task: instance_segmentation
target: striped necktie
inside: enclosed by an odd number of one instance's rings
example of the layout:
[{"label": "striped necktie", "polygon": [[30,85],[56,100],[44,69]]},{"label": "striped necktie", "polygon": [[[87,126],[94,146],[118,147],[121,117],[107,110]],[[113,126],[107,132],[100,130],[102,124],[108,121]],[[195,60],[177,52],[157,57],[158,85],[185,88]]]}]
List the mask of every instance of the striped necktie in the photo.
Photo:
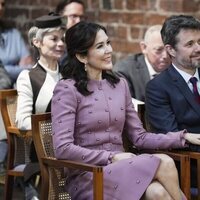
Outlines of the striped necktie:
[{"label": "striped necktie", "polygon": [[198,91],[197,84],[198,81],[196,77],[192,77],[192,79],[191,77],[189,81],[192,83],[193,87],[193,93],[197,102],[200,104],[200,96]]}]

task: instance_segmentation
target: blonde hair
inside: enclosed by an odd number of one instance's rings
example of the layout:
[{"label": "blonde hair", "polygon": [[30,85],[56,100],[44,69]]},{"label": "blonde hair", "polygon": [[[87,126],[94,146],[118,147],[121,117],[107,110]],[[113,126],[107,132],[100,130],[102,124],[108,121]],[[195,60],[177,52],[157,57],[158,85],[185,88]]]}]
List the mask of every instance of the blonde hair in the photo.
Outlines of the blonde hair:
[{"label": "blonde hair", "polygon": [[55,31],[64,30],[64,28],[59,26],[60,27],[47,28],[41,29],[43,28],[39,28],[35,26],[34,26],[32,27],[31,27],[28,33],[28,37],[29,43],[33,46],[34,46],[33,43],[33,39],[36,39],[42,41],[44,36],[45,36],[46,33],[49,33]]}]

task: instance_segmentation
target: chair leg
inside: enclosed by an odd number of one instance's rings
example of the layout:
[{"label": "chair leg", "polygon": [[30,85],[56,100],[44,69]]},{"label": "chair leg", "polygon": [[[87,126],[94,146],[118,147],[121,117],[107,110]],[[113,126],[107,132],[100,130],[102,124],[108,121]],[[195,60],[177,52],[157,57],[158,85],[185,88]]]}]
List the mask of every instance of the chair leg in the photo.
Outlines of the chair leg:
[{"label": "chair leg", "polygon": [[13,192],[14,181],[14,177],[12,176],[10,176],[6,174],[5,180],[4,193],[4,200],[12,200]]},{"label": "chair leg", "polygon": [[188,157],[185,157],[181,158],[180,166],[181,176],[181,186],[182,190],[187,198],[189,200],[191,199],[190,189],[191,185],[190,180],[190,158]]}]

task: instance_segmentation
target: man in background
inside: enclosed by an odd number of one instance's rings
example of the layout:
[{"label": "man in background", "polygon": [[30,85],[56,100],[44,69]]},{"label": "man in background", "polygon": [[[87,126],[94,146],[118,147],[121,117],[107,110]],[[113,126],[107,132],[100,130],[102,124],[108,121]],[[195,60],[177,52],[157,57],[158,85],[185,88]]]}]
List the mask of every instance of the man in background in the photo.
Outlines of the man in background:
[{"label": "man in background", "polygon": [[[150,123],[156,132],[161,132],[165,133],[171,131],[177,131],[185,129],[189,132],[196,133],[200,133],[200,56],[200,21],[191,16],[180,15],[178,16],[172,16],[166,20],[161,31],[162,36],[165,47],[172,60],[172,65],[166,70],[157,76],[147,84],[146,91],[146,107],[148,119]],[[191,149],[194,150],[200,151],[200,147],[191,145]]]},{"label": "man in background", "polygon": [[[86,19],[85,12],[85,6],[83,2],[84,1],[78,0],[62,0],[64,1],[60,1],[57,6],[55,12],[60,15],[63,16],[63,19],[66,25],[67,30],[68,29],[79,22],[84,20]],[[60,67],[61,72],[63,68],[67,63],[67,51],[62,58],[61,58],[59,63]]]},{"label": "man in background", "polygon": [[171,61],[169,57],[164,48],[164,44],[163,44],[160,32],[162,27],[161,25],[154,25],[149,28],[145,33],[144,38],[140,43],[141,51],[143,53],[137,53],[139,54],[132,55],[127,58],[116,63],[114,67],[114,71],[121,76],[125,77],[127,79],[132,97],[142,101],[146,100],[145,99],[145,88],[147,83],[156,75],[167,68],[170,65]]},{"label": "man in background", "polygon": [[[147,118],[151,126],[152,131],[165,133],[171,131],[173,132],[185,129],[189,132],[194,133],[200,133],[200,56],[200,21],[192,16],[182,15],[168,17],[163,25],[161,32],[162,38],[166,49],[172,60],[172,65],[148,83],[146,89],[146,102],[145,100],[147,114]],[[196,176],[198,172],[196,160],[191,159],[191,183],[192,187],[197,187]],[[189,145],[189,150],[200,152],[199,145]],[[195,194],[197,190],[191,190],[191,194]]]}]

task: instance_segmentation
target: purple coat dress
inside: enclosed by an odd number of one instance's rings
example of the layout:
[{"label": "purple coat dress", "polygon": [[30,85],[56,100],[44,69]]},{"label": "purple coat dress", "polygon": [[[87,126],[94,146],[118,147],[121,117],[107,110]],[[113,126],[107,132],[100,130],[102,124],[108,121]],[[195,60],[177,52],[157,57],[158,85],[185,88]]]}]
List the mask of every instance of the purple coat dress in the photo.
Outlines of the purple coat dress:
[{"label": "purple coat dress", "polygon": [[[144,154],[128,159],[109,164],[109,157],[111,153],[124,152],[122,141],[122,133],[124,129],[129,138],[136,147],[153,149],[162,148],[181,148],[185,146],[184,131],[174,133],[162,134],[155,134],[146,132],[135,110],[131,100],[131,97],[126,80],[122,78],[115,88],[111,86],[107,80],[96,81],[94,80],[89,81],[88,89],[93,92],[90,96],[84,96],[78,92],[74,84],[74,80],[61,80],[55,88],[52,103],[53,140],[55,156],[59,159],[66,159],[104,166],[104,200],[139,200],[142,196],[148,186],[152,181],[160,162],[159,158],[149,154]],[[69,174],[69,178],[66,184],[66,188],[73,200],[93,200],[92,175],[90,172],[80,172],[74,171]]]}]

